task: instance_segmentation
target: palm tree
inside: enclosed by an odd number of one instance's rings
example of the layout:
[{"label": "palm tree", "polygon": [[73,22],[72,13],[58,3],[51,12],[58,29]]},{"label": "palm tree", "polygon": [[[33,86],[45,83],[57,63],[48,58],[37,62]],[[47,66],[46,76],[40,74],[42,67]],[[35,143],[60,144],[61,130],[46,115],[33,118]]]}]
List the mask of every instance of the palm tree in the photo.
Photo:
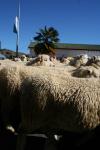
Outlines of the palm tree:
[{"label": "palm tree", "polygon": [[40,29],[40,32],[36,32],[37,36],[34,37],[35,42],[36,40],[36,46],[35,44],[34,50],[36,54],[46,54],[55,55],[55,45],[59,40],[58,35],[59,35],[57,30],[52,27],[47,28],[45,25],[44,29]]}]

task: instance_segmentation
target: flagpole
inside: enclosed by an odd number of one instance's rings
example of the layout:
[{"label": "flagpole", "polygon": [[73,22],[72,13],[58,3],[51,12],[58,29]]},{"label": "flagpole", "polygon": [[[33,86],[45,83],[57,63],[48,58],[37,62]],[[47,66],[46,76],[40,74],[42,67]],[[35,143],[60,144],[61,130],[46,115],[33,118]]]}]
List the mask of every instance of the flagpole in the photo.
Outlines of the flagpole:
[{"label": "flagpole", "polygon": [[18,55],[19,45],[19,36],[17,32],[16,43],[16,56],[18,59],[19,53]]}]

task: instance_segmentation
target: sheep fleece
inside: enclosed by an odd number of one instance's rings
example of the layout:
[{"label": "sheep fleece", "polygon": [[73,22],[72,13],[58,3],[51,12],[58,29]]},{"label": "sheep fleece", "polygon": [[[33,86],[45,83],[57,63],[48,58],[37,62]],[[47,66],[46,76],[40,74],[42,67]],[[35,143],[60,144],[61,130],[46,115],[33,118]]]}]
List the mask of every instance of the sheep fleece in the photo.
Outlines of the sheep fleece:
[{"label": "sheep fleece", "polygon": [[100,83],[99,79],[94,79],[88,78],[90,79],[82,78],[84,79],[78,78],[68,77],[68,76],[64,78],[61,76],[47,75],[43,74],[31,75],[31,76],[27,78],[23,81],[22,85],[21,108],[22,122],[21,124],[23,129],[29,133],[37,129],[46,129],[50,130],[54,129],[57,130],[62,129],[68,131],[80,132],[90,130],[94,128],[100,124]]}]

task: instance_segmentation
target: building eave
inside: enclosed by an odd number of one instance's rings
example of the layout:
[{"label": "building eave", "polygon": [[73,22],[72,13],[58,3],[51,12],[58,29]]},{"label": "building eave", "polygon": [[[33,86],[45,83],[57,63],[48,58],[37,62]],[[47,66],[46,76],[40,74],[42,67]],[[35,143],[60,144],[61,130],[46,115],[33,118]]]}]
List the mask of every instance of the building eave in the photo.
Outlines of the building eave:
[{"label": "building eave", "polygon": [[[55,49],[59,49],[62,50],[60,49],[69,50],[82,50],[95,51],[100,51],[100,45],[92,44],[79,44],[65,43],[56,43],[56,45]],[[29,49],[33,49],[36,44],[36,42],[31,42],[28,47]]]}]

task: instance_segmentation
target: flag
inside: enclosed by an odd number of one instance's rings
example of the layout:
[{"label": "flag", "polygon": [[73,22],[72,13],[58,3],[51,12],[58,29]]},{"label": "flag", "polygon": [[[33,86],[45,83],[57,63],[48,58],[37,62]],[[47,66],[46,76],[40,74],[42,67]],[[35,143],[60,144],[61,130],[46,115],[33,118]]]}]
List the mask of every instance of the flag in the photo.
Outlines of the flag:
[{"label": "flag", "polygon": [[17,34],[18,32],[19,34],[19,19],[16,15],[14,24],[13,28],[13,32]]}]

